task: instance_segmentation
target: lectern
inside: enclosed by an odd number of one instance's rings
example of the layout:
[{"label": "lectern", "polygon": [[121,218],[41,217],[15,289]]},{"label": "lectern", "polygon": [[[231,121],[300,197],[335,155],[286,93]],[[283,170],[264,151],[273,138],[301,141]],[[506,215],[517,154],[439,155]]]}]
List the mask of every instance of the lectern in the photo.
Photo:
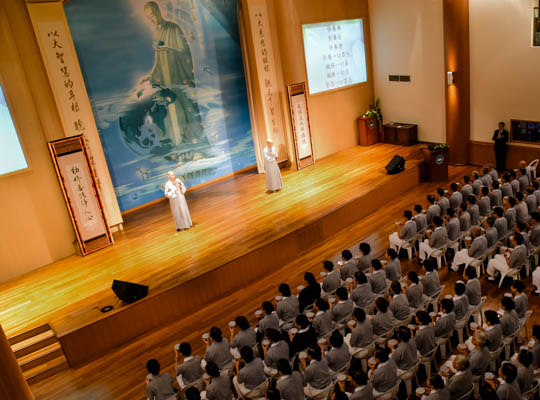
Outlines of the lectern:
[{"label": "lectern", "polygon": [[378,142],[377,118],[373,116],[367,117],[362,116],[358,118],[359,144],[362,146],[367,146],[372,145]]}]

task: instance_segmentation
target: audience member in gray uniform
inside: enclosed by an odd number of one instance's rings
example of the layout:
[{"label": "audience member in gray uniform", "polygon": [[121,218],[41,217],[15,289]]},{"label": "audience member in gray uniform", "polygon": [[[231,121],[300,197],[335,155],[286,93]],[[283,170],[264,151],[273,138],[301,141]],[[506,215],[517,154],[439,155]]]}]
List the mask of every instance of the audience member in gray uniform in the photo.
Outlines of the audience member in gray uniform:
[{"label": "audience member in gray uniform", "polygon": [[470,177],[466,175],[462,177],[462,183],[461,192],[463,197],[465,198],[469,195],[475,194],[472,186],[470,182]]},{"label": "audience member in gray uniform", "polygon": [[373,391],[374,397],[381,393],[387,392],[398,384],[397,367],[394,361],[388,357],[390,356],[388,349],[380,349],[375,351],[374,357],[377,362],[376,366],[372,370],[370,381],[373,386]]},{"label": "audience member in gray uniform", "polygon": [[326,359],[322,358],[321,350],[317,345],[316,347],[308,349],[307,354],[307,359],[301,359],[302,364],[304,371],[304,393],[307,397],[312,398],[320,394],[332,384],[332,374],[328,366]]},{"label": "audience member in gray uniform", "polygon": [[355,274],[356,286],[352,291],[351,298],[354,303],[356,307],[366,307],[374,302],[375,296],[370,285],[366,276],[363,272],[358,272]]},{"label": "audience member in gray uniform", "polygon": [[507,233],[509,228],[508,227],[508,221],[503,215],[504,212],[502,208],[498,207],[497,206],[494,210],[494,214],[496,218],[494,224],[495,225],[493,225],[497,232],[498,240],[501,240]]},{"label": "audience member in gray uniform", "polygon": [[501,300],[501,307],[503,311],[503,315],[500,319],[500,324],[502,329],[502,333],[504,337],[510,336],[514,333],[519,329],[519,318],[515,310],[515,304],[514,300],[510,297],[504,296]]},{"label": "audience member in gray uniform", "polygon": [[473,239],[470,245],[467,241],[467,248],[465,248],[456,252],[452,261],[451,265],[451,269],[455,271],[459,271],[459,266],[462,265],[468,266],[470,263],[479,258],[486,253],[488,247],[487,243],[487,239],[482,234],[481,228],[478,226],[473,226],[471,230],[471,235]]},{"label": "audience member in gray uniform", "polygon": [[489,215],[491,211],[492,207],[490,198],[488,197],[489,191],[490,190],[486,187],[482,187],[481,192],[481,196],[478,202],[480,216],[485,217]]},{"label": "audience member in gray uniform", "polygon": [[498,206],[502,206],[503,202],[503,197],[501,189],[499,187],[499,183],[496,179],[492,184],[493,189],[489,195],[491,207]]},{"label": "audience member in gray uniform", "polygon": [[520,168],[519,171],[519,178],[518,178],[520,189],[519,191],[522,193],[525,192],[526,188],[530,185],[530,181],[525,168]]},{"label": "audience member in gray uniform", "polygon": [[233,384],[238,394],[242,397],[251,390],[256,388],[264,383],[267,378],[264,369],[264,362],[259,358],[255,358],[251,347],[246,346],[240,349],[241,358],[246,364],[240,369],[240,359],[235,359],[236,376],[233,379]]},{"label": "audience member in gray uniform", "polygon": [[387,288],[386,283],[386,274],[382,269],[382,265],[379,259],[373,259],[371,263],[372,267],[372,273],[368,280],[374,294],[380,294],[384,292]]},{"label": "audience member in gray uniform", "polygon": [[530,244],[535,247],[540,246],[540,213],[538,212],[532,212],[530,222],[533,226],[534,227],[530,230],[529,241]]},{"label": "audience member in gray uniform", "polygon": [[532,352],[526,349],[522,349],[519,353],[518,357],[517,372],[517,382],[520,389],[520,393],[524,393],[530,390],[534,383],[534,377],[533,356]]},{"label": "audience member in gray uniform", "polygon": [[484,186],[481,180],[480,179],[479,172],[477,171],[473,171],[472,175],[473,177],[473,181],[472,185],[473,189],[473,194],[477,195],[478,197],[480,194],[481,188]]},{"label": "audience member in gray uniform", "polygon": [[472,225],[471,222],[471,217],[468,211],[467,210],[467,203],[463,203],[459,205],[458,213],[460,224],[460,230],[462,233],[470,231]]},{"label": "audience member in gray uniform", "polygon": [[357,267],[354,261],[352,253],[348,250],[343,250],[341,254],[342,256],[343,264],[340,270],[341,279],[344,281],[348,278],[353,278],[357,270]]},{"label": "audience member in gray uniform", "polygon": [[363,242],[359,244],[360,256],[357,262],[356,266],[358,271],[364,272],[368,271],[371,265],[372,258],[370,245],[367,243]]},{"label": "audience member in gray uniform", "polygon": [[323,268],[327,271],[327,275],[323,278],[322,287],[323,292],[328,293],[334,293],[337,288],[341,286],[341,280],[340,271],[334,270],[334,263],[328,260],[323,261]]},{"label": "audience member in gray uniform", "polygon": [[517,178],[517,176],[516,172],[512,170],[512,171],[509,172],[510,176],[510,183],[512,187],[513,195],[520,191],[520,184]]},{"label": "audience member in gray uniform", "polygon": [[530,246],[529,247],[529,242],[528,225],[525,223],[521,222],[517,222],[514,229],[514,232],[517,233],[521,234],[523,238],[523,244],[527,250],[527,252],[529,252]]},{"label": "audience member in gray uniform", "polygon": [[355,388],[349,400],[373,400],[373,387],[367,376],[363,371],[359,369],[352,370],[351,377]]},{"label": "audience member in gray uniform", "polygon": [[427,200],[429,204],[428,208],[426,212],[426,216],[428,225],[432,224],[433,222],[433,218],[437,216],[441,218],[441,211],[440,207],[436,204],[435,203],[435,196],[431,195],[427,195]]},{"label": "audience member in gray uniform", "polygon": [[395,363],[398,369],[397,373],[399,377],[412,368],[418,363],[418,359],[417,348],[415,342],[411,337],[411,332],[409,328],[403,326],[398,329],[397,336],[399,344],[396,348],[390,344],[388,345],[392,352],[391,358]]},{"label": "audience member in gray uniform", "polygon": [[453,308],[457,320],[459,321],[468,316],[469,304],[468,298],[465,293],[466,288],[465,284],[461,281],[457,281],[454,288],[455,296],[453,297],[454,309]]},{"label": "audience member in gray uniform", "polygon": [[388,262],[385,268],[386,279],[393,281],[394,280],[399,280],[402,278],[401,265],[398,255],[397,251],[391,248],[389,248],[386,253]]},{"label": "audience member in gray uniform", "polygon": [[278,363],[278,369],[280,376],[277,380],[276,387],[279,391],[283,400],[304,400],[304,391],[302,375],[297,371],[293,372],[287,359],[281,359]]},{"label": "audience member in gray uniform", "polygon": [[488,347],[489,351],[493,352],[497,350],[501,347],[502,341],[502,330],[499,317],[496,311],[490,310],[485,310],[484,314],[487,327],[485,331],[489,341]]},{"label": "audience member in gray uniform", "polygon": [[[450,206],[449,199],[445,196],[445,192],[443,188],[438,188],[437,191],[436,197],[437,205],[439,206],[440,210],[440,216],[443,217],[447,214],[447,209],[451,207]],[[472,187],[471,190],[472,192]]]},{"label": "audience member in gray uniform", "polygon": [[467,210],[470,216],[471,221],[471,225],[474,226],[479,225],[480,221],[480,217],[479,208],[477,204],[476,203],[476,197],[472,195],[470,195],[467,199],[467,206],[468,206]]},{"label": "audience member in gray uniform", "polygon": [[450,195],[449,199],[450,207],[456,210],[463,201],[463,195],[458,190],[458,186],[455,182],[450,185]]},{"label": "audience member in gray uniform", "polygon": [[295,326],[298,332],[289,336],[290,340],[289,351],[289,358],[291,359],[298,353],[305,350],[309,347],[313,347],[317,345],[317,336],[315,331],[313,327],[311,326],[307,316],[302,314],[297,316],[295,322]]},{"label": "audience member in gray uniform", "polygon": [[448,378],[447,384],[446,386],[450,394],[451,399],[456,399],[460,398],[466,394],[472,388],[473,384],[472,374],[469,368],[469,363],[466,358],[462,355],[457,355],[453,362],[453,368],[457,371],[455,374]]},{"label": "audience member in gray uniform", "polygon": [[291,291],[288,284],[284,283],[280,284],[278,289],[282,297],[281,301],[278,302],[276,308],[276,312],[280,320],[285,323],[289,323],[293,321],[299,313],[299,303],[298,299],[295,295],[291,295]]},{"label": "audience member in gray uniform", "polygon": [[429,394],[425,400],[450,400],[450,394],[448,390],[445,386],[445,382],[441,376],[437,374],[434,374],[429,378],[428,383],[431,390]]},{"label": "audience member in gray uniform", "polygon": [[540,207],[540,183],[536,180],[532,182],[532,185],[534,189],[534,194],[537,200],[537,203]]},{"label": "audience member in gray uniform", "polygon": [[428,259],[423,265],[423,269],[426,271],[425,275],[421,278],[421,282],[426,295],[431,297],[440,290],[440,280],[437,268],[437,264],[436,260],[432,259]]},{"label": "audience member in gray uniform", "polygon": [[188,400],[201,400],[201,394],[198,388],[196,387],[190,386],[192,387],[188,387],[183,394],[185,399]]},{"label": "audience member in gray uniform", "polygon": [[423,209],[421,205],[417,204],[414,207],[415,214],[413,218],[417,226],[417,232],[421,232],[425,230],[426,229],[428,225],[426,216],[422,213]]},{"label": "audience member in gray uniform", "polygon": [[516,222],[524,222],[524,223],[528,222],[529,217],[529,213],[527,205],[524,200],[524,196],[522,192],[519,192],[515,194],[516,203],[515,207],[516,211]]},{"label": "audience member in gray uniform", "polygon": [[501,190],[503,198],[506,197],[513,197],[514,193],[510,180],[511,179],[509,174],[504,174],[502,177],[502,181]]},{"label": "audience member in gray uniform", "polygon": [[273,329],[267,329],[266,336],[270,342],[269,346],[262,345],[264,358],[265,368],[265,373],[270,376],[275,375],[277,369],[278,361],[283,358],[288,359],[289,357],[289,345],[283,340],[281,340],[280,331]]},{"label": "audience member in gray uniform", "polygon": [[456,323],[456,317],[454,311],[453,312],[454,307],[453,300],[444,298],[441,301],[440,307],[443,314],[435,323],[434,330],[435,328],[435,336],[438,338],[446,338],[454,331]]},{"label": "audience member in gray uniform", "polygon": [[531,350],[532,355],[533,353],[533,364],[535,368],[539,368],[540,366],[540,325],[534,325],[532,328],[532,338],[533,344]]},{"label": "audience member in gray uniform", "polygon": [[204,359],[207,363],[211,361],[215,362],[217,364],[218,368],[222,369],[228,366],[233,362],[233,358],[230,352],[230,347],[229,343],[227,339],[222,337],[222,332],[220,328],[216,327],[212,327],[210,330],[210,339],[204,341],[206,345],[206,350]]},{"label": "audience member in gray uniform", "polygon": [[279,318],[275,312],[273,304],[270,302],[266,301],[262,303],[262,309],[264,316],[259,320],[258,327],[258,337],[261,338],[265,335],[267,329],[272,329],[279,330]]},{"label": "audience member in gray uniform", "polygon": [[388,331],[393,328],[394,322],[394,317],[392,311],[389,310],[389,305],[387,300],[383,297],[378,297],[375,301],[376,314],[371,320],[373,327],[373,331],[376,336],[380,336]]},{"label": "audience member in gray uniform", "polygon": [[480,171],[480,178],[484,186],[490,187],[492,182],[492,178],[489,174],[489,171],[487,167],[482,167]]},{"label": "audience member in gray uniform", "polygon": [[408,300],[410,308],[418,308],[424,304],[423,287],[419,280],[418,274],[414,271],[409,271],[407,275],[407,285],[406,296]]},{"label": "audience member in gray uniform", "polygon": [[528,298],[525,292],[525,286],[522,280],[514,280],[512,283],[511,291],[514,296],[515,310],[517,314],[520,319],[524,318],[528,309]]},{"label": "audience member in gray uniform", "polygon": [[488,280],[494,281],[497,273],[505,274],[512,268],[523,265],[527,262],[528,253],[526,248],[523,244],[523,236],[517,232],[512,238],[511,242],[513,246],[513,249],[510,253],[508,250],[503,250],[503,254],[498,254],[488,262],[486,273],[489,275]]},{"label": "audience member in gray uniform", "polygon": [[487,240],[487,244],[488,248],[491,248],[497,244],[498,236],[497,230],[494,226],[495,220],[495,218],[491,216],[486,219],[484,224],[485,226],[485,230],[484,234]]},{"label": "audience member in gray uniform", "polygon": [[467,267],[464,272],[464,278],[466,281],[466,285],[465,294],[467,295],[470,306],[475,306],[481,303],[481,286],[480,282],[477,277],[476,268],[474,267]]},{"label": "audience member in gray uniform", "polygon": [[526,189],[527,197],[526,195],[525,203],[527,204],[528,212],[529,215],[536,211],[537,211],[538,204],[536,196],[534,194],[534,190],[531,186]]},{"label": "audience member in gray uniform", "polygon": [[257,342],[255,330],[250,326],[249,322],[245,316],[237,316],[235,320],[235,327],[230,328],[230,335],[231,347],[237,349],[238,351],[245,346],[253,348]]},{"label": "audience member in gray uniform", "polygon": [[333,347],[324,356],[328,364],[328,366],[332,371],[336,372],[340,370],[350,361],[351,357],[348,345],[344,341],[343,337],[339,331],[336,330],[331,333],[329,340],[329,344]]},{"label": "audience member in gray uniform", "polygon": [[208,362],[205,368],[206,373],[210,378],[209,380],[205,380],[206,386],[206,394],[205,398],[208,400],[232,400],[233,398],[229,377],[225,375],[221,375],[219,368],[216,363],[212,362]]},{"label": "audience member in gray uniform", "polygon": [[391,248],[399,252],[399,251],[404,244],[416,238],[417,232],[417,226],[415,222],[412,218],[412,212],[409,210],[404,210],[404,217],[403,221],[397,222],[397,231],[389,235],[389,239],[390,247]]},{"label": "audience member in gray uniform", "polygon": [[506,198],[503,202],[504,206],[504,216],[507,221],[507,224],[508,230],[513,230],[517,220],[517,213],[515,205],[516,205],[516,199],[513,197],[508,197],[510,198]]},{"label": "audience member in gray uniform", "polygon": [[446,219],[447,223],[446,224],[447,235],[449,241],[456,241],[461,235],[459,219],[455,215],[455,209],[449,208],[447,212]]},{"label": "audience member in gray uniform", "polygon": [[487,166],[489,170],[489,175],[491,176],[492,180],[492,184],[497,181],[498,183],[498,180],[499,176],[497,171],[492,163],[491,163],[487,165]]},{"label": "audience member in gray uniform", "polygon": [[469,362],[470,366],[471,373],[475,376],[479,377],[483,376],[484,372],[489,368],[490,364],[491,356],[488,347],[488,338],[485,332],[481,330],[477,330],[472,337],[471,341],[475,348],[468,354],[467,358]]},{"label": "audience member in gray uniform", "polygon": [[[191,384],[202,378],[203,372],[201,365],[201,360],[199,355],[192,355],[192,350],[190,344],[186,342],[184,342],[179,345],[178,349],[175,353],[175,366],[176,374],[180,379],[182,390],[183,387]],[[182,363],[178,364],[178,353],[181,353],[183,357]]]},{"label": "audience member in gray uniform", "polygon": [[410,309],[408,300],[405,294],[403,294],[400,282],[398,280],[394,280],[391,284],[391,291],[392,295],[389,307],[394,317],[395,318],[400,321],[404,321],[406,319],[410,316]]},{"label": "audience member in gray uniform", "polygon": [[321,298],[316,300],[314,305],[315,315],[312,322],[312,326],[316,333],[319,338],[327,335],[334,329],[334,324],[331,311],[329,305],[327,301]]},{"label": "audience member in gray uniform", "polygon": [[427,239],[419,244],[419,259],[422,261],[426,260],[435,250],[439,249],[448,244],[448,238],[446,228],[443,227],[443,221],[441,217],[436,216],[433,220],[433,224],[434,228],[433,232],[426,232]]},{"label": "audience member in gray uniform", "polygon": [[177,390],[174,386],[174,381],[170,374],[166,372],[161,374],[160,371],[160,365],[158,361],[154,359],[152,359],[147,362],[146,367],[149,374],[146,380],[146,395],[148,400],[167,400],[174,396]]},{"label": "audience member in gray uniform", "polygon": [[416,321],[419,326],[414,338],[417,349],[421,355],[426,355],[436,347],[437,343],[431,317],[429,315],[426,311],[418,311],[416,314]]},{"label": "audience member in gray uniform", "polygon": [[356,308],[353,313],[354,319],[357,322],[351,333],[349,337],[349,335],[345,338],[347,343],[351,348],[351,352],[354,352],[355,349],[361,349],[366,347],[373,342],[373,326],[370,319],[366,319],[365,311],[361,308]]},{"label": "audience member in gray uniform", "polygon": [[[521,394],[519,392],[519,387],[516,383],[517,373],[517,369],[515,365],[509,362],[503,362],[499,370],[499,377],[502,381],[496,389],[496,395],[499,400],[522,400]],[[496,383],[493,381],[488,381],[489,385],[490,384],[495,388]]]},{"label": "audience member in gray uniform", "polygon": [[339,322],[343,323],[348,321],[344,320],[350,318],[353,311],[353,305],[349,298],[347,290],[343,286],[337,289],[336,293],[338,301],[336,304],[334,304],[331,310],[334,321]]}]

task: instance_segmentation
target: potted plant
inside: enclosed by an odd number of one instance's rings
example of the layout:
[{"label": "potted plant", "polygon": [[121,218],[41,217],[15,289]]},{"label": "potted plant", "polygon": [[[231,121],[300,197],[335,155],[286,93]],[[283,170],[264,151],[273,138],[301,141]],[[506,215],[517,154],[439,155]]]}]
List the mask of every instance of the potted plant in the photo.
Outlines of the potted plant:
[{"label": "potted plant", "polygon": [[381,110],[381,102],[380,98],[376,97],[375,100],[375,105],[370,105],[369,108],[364,115],[364,116],[369,117],[373,116],[377,118],[377,127],[378,132],[382,132],[382,128],[383,122]]},{"label": "potted plant", "polygon": [[440,144],[429,144],[427,148],[422,149],[424,157],[424,168],[426,180],[430,182],[448,179],[448,151],[449,147],[445,142]]}]

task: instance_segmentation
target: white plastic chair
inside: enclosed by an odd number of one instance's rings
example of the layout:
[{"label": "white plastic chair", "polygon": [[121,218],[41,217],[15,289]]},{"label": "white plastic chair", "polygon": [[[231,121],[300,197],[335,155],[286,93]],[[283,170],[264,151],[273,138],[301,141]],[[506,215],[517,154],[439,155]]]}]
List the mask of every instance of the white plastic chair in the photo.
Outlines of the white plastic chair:
[{"label": "white plastic chair", "polygon": [[443,261],[446,265],[447,263],[446,257],[446,253],[448,246],[446,245],[440,248],[433,251],[429,256],[437,259],[437,263],[438,269],[441,269]]},{"label": "white plastic chair", "polygon": [[407,250],[408,260],[412,259],[413,255],[413,253],[416,253],[416,243],[417,239],[416,237],[411,240],[403,243],[402,244],[400,249],[404,249]]},{"label": "white plastic chair", "polygon": [[387,391],[374,396],[373,398],[377,400],[390,400],[395,399],[398,393],[399,389],[399,381],[398,384],[394,387]]},{"label": "white plastic chair", "polygon": [[474,384],[473,387],[466,393],[464,395],[457,398],[455,399],[458,400],[466,400],[470,399],[474,391]]},{"label": "white plastic chair", "polygon": [[504,343],[502,343],[500,347],[496,350],[492,352],[490,350],[490,358],[491,356],[490,363],[490,371],[494,373],[497,373],[497,368],[499,359],[501,354],[505,347]]},{"label": "white plastic chair", "polygon": [[427,378],[431,376],[431,365],[434,360],[439,346],[437,344],[432,350],[424,355],[419,354],[419,361],[424,367],[426,374]]},{"label": "white plastic chair", "polygon": [[268,380],[265,380],[263,383],[256,387],[252,389],[247,393],[242,397],[252,400],[253,400],[266,397],[265,396],[266,392],[268,388]]},{"label": "white plastic chair", "polygon": [[525,315],[524,317],[520,319],[520,327],[518,336],[518,340],[519,344],[524,342],[524,338],[528,338],[527,329],[527,323],[529,319],[533,312],[532,310],[527,310]]},{"label": "white plastic chair", "polygon": [[514,280],[518,280],[521,271],[528,261],[528,259],[526,262],[522,264],[515,267],[510,268],[506,273],[502,273],[500,279],[498,286],[500,288],[506,276],[510,277]]},{"label": "white plastic chair", "polygon": [[536,379],[533,380],[534,383],[532,388],[527,391],[523,393],[522,392],[522,397],[527,400],[535,398],[539,390],[540,386],[540,380]]},{"label": "white plastic chair", "polygon": [[536,171],[539,161],[539,159],[536,159],[532,161],[528,166],[529,169],[534,180],[535,178],[536,180]]},{"label": "white plastic chair", "polygon": [[469,310],[469,314],[473,317],[476,323],[480,326],[482,326],[483,322],[483,315],[482,310],[485,303],[487,299],[487,296],[481,296],[481,301],[478,305],[474,306]]},{"label": "white plastic chair", "polygon": [[416,376],[419,368],[420,362],[417,362],[413,367],[403,373],[403,374],[398,376],[398,377],[401,381],[405,383],[408,398],[412,393],[412,379],[417,377]]}]

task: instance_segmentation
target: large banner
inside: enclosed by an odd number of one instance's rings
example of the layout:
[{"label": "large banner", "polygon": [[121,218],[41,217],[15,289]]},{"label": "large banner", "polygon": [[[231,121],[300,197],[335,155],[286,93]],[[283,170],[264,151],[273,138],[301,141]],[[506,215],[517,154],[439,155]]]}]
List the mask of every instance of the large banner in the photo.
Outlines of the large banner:
[{"label": "large banner", "polygon": [[83,73],[117,196],[122,210],[130,209],[163,196],[163,188],[168,170],[172,170],[190,187],[256,164],[247,99],[238,27],[237,0],[74,0],[64,5],[66,14]]}]

